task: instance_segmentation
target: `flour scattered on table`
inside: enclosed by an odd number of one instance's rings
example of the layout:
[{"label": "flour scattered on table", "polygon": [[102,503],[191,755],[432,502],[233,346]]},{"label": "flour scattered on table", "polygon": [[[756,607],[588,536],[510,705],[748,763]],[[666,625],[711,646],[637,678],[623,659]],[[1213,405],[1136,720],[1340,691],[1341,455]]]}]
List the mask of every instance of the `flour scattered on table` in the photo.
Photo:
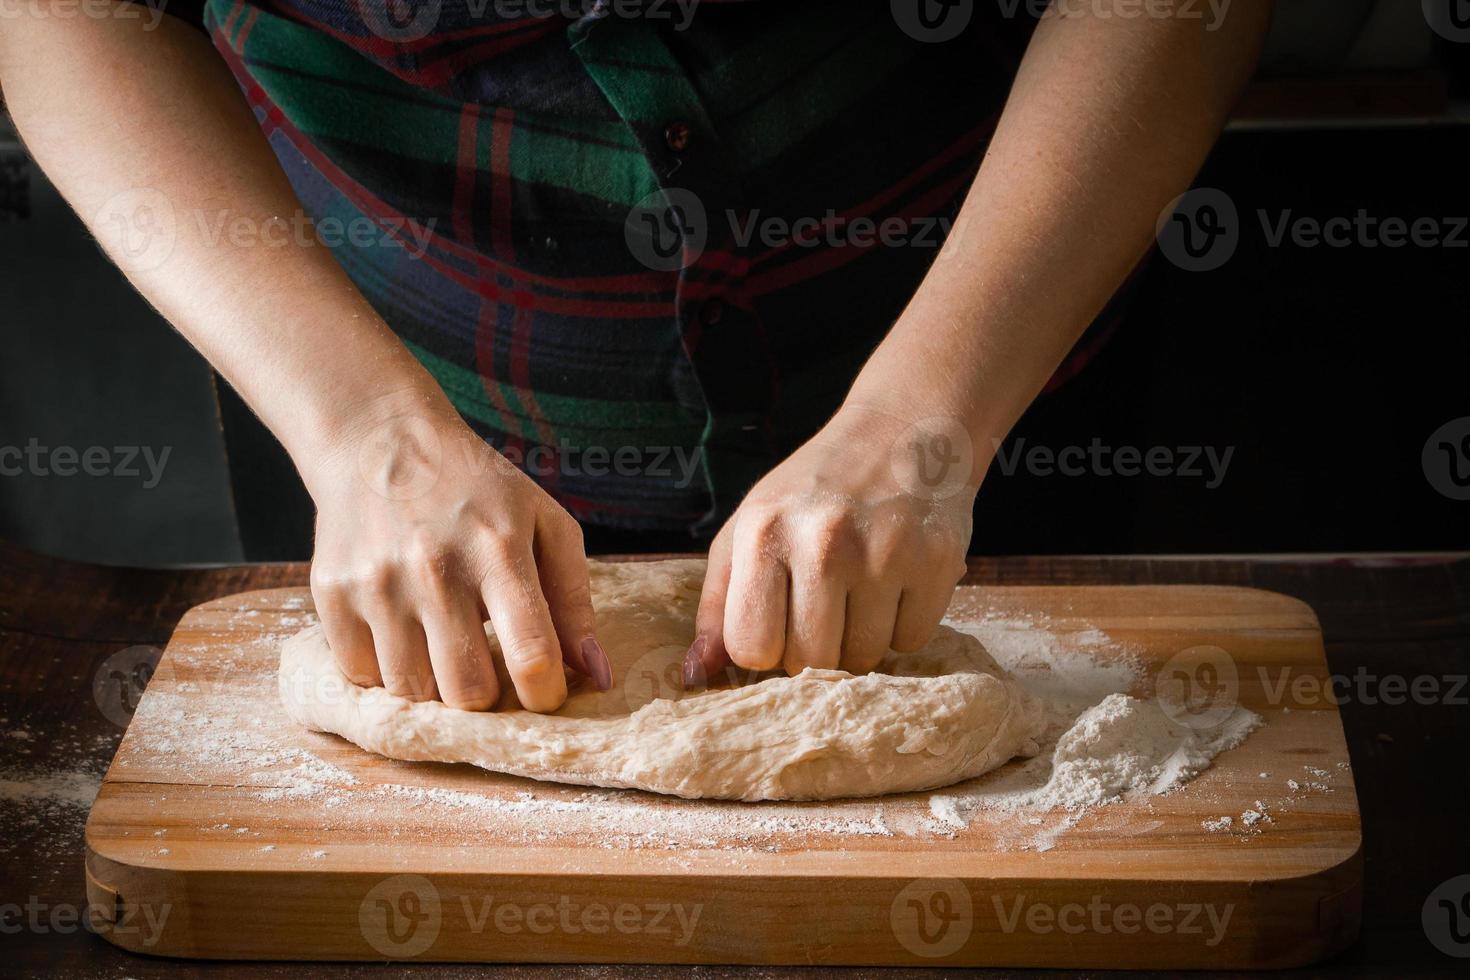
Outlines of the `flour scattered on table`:
[{"label": "flour scattered on table", "polygon": [[[947,790],[878,800],[749,804],[680,800],[632,792],[534,784],[513,792],[502,782],[487,790],[484,774],[464,767],[374,761],[346,742],[281,723],[273,666],[282,634],[256,634],[224,655],[181,647],[173,652],[174,684],[152,684],[134,719],[133,732],[148,732],[148,745],[125,744],[115,763],[128,779],[221,782],[262,803],[289,801],[324,834],[371,824],[395,842],[435,838],[451,827],[466,838],[497,845],[579,839],[613,849],[674,851],[691,867],[711,861],[737,866],[753,853],[807,850],[819,836],[827,847],[873,847],[890,838],[955,837],[980,820],[1002,846],[1047,851],[1086,818],[1114,801],[1168,792],[1185,784],[1261,723],[1259,717],[1240,709],[1209,730],[1180,725],[1159,708],[1141,661],[1100,628],[1058,629],[1047,617],[1019,618],[986,610],[980,597],[951,625],[979,638],[995,658],[1049,707],[1041,755]],[[246,811],[214,812],[200,818],[199,834],[243,833],[225,820],[262,826]],[[1251,811],[1231,818],[1230,834],[1258,833],[1271,819],[1259,800]],[[1290,799],[1267,801],[1279,813],[1328,779],[1305,770]],[[76,808],[90,804],[97,777],[86,784],[68,783]],[[1134,810],[1119,833],[1145,833],[1159,821],[1137,820]],[[327,850],[302,853],[302,860],[327,861]],[[274,844],[248,850],[268,855]]]},{"label": "flour scattered on table", "polygon": [[1112,642],[1098,629],[1072,635],[1070,643],[1026,620],[985,620],[966,629],[983,642],[998,662],[1049,705],[1049,724],[1039,756],[930,797],[930,810],[936,832],[953,832],[985,814],[1012,815],[1025,811],[1058,811],[1051,824],[1019,841],[1021,848],[1047,850],[1091,810],[1132,798],[1154,796],[1174,791],[1204,771],[1220,753],[1237,746],[1264,721],[1258,714],[1237,706],[1215,725],[1203,726],[1193,718],[1175,719],[1143,686],[1144,672],[1138,661],[1125,654],[1098,661],[1089,653]]}]

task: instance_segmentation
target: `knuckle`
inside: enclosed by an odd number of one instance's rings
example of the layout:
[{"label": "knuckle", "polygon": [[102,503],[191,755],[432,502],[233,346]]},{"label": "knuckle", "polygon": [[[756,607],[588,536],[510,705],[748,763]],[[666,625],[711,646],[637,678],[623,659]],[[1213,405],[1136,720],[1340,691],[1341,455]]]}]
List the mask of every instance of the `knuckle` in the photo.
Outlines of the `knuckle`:
[{"label": "knuckle", "polygon": [[778,512],[764,508],[756,508],[743,516],[737,531],[737,539],[742,540],[746,547],[762,555],[778,555],[784,552],[786,541],[786,531],[784,519]]},{"label": "knuckle", "polygon": [[477,544],[479,553],[488,577],[493,580],[502,581],[508,578],[519,577],[522,570],[521,555],[512,538],[506,535],[488,529],[481,534]]},{"label": "knuckle", "polygon": [[442,573],[447,565],[451,556],[451,549],[440,535],[428,529],[418,528],[410,532],[404,543],[403,550],[406,563],[417,570],[434,570]]},{"label": "knuckle", "polygon": [[495,706],[499,696],[498,685],[493,679],[489,682],[472,682],[459,684],[444,690],[442,700],[447,706],[468,711],[485,711]]},{"label": "knuckle", "polygon": [[584,533],[581,524],[566,511],[558,506],[553,508],[552,515],[549,523],[555,537],[566,546],[570,547],[574,546],[579,550],[584,550]]},{"label": "knuckle", "polygon": [[351,574],[352,590],[370,600],[382,601],[392,598],[398,570],[390,560],[375,560],[363,564],[354,569]]},{"label": "knuckle", "polygon": [[867,563],[871,570],[879,576],[898,566],[905,559],[907,550],[904,536],[895,529],[882,528],[876,530],[869,536],[867,544]]},{"label": "knuckle", "polygon": [[543,660],[554,660],[559,654],[559,645],[553,636],[545,630],[534,626],[521,628],[501,637],[502,649],[508,665],[517,665],[524,666],[536,664]]},{"label": "knuckle", "polygon": [[732,661],[745,669],[764,671],[776,668],[782,659],[782,650],[778,645],[738,634],[733,637],[726,635],[726,648]]}]

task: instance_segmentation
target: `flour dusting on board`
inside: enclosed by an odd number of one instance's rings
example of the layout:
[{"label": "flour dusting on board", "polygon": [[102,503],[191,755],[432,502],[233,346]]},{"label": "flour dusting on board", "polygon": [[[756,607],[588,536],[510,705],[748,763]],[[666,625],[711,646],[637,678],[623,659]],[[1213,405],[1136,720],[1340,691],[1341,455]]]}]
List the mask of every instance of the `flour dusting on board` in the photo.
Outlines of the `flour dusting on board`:
[{"label": "flour dusting on board", "polygon": [[[988,615],[967,623],[950,624],[979,638],[995,658],[1048,706],[1049,723],[1038,756],[929,798],[931,819],[952,832],[967,827],[977,816],[990,812],[1027,829],[1020,832],[1020,846],[1043,851],[1091,810],[1127,799],[1173,792],[1209,767],[1219,753],[1238,746],[1264,719],[1240,705],[1206,725],[1186,716],[1175,717],[1148,691],[1139,690],[1144,678],[1143,667],[1097,628],[1070,635],[1070,643],[1032,619],[1006,619]],[[1050,823],[1036,814],[1057,814]]]},{"label": "flour dusting on board", "polygon": [[[979,821],[1005,847],[1047,850],[1088,815],[1119,799],[1143,799],[1181,787],[1262,722],[1258,716],[1239,708],[1214,729],[1191,728],[1171,720],[1154,699],[1140,660],[1099,629],[1055,629],[1048,618],[1008,618],[986,608],[977,589],[953,627],[975,635],[1050,710],[1040,755],[943,791],[870,800],[752,804],[681,800],[628,791],[596,790],[529,782],[510,792],[502,779],[487,789],[484,774],[463,766],[376,761],[373,767],[358,766],[362,751],[341,740],[282,724],[272,669],[281,633],[263,634],[241,611],[239,643],[225,652],[177,646],[171,652],[179,677],[150,685],[129,733],[146,733],[147,745],[125,742],[114,764],[128,777],[162,782],[227,781],[246,797],[264,803],[290,801],[301,821],[326,833],[370,826],[397,842],[428,839],[449,826],[485,842],[593,841],[603,847],[725,854],[736,863],[744,852],[800,850],[818,835],[847,848],[891,838],[955,837]],[[203,836],[236,840],[243,855],[278,854],[283,861],[314,859],[314,850],[265,849],[256,831],[223,823],[244,814],[220,812],[196,830]],[[1263,801],[1249,821],[1237,815],[1228,826],[1257,833],[1270,819]],[[292,614],[288,628],[309,624],[313,616]]]}]

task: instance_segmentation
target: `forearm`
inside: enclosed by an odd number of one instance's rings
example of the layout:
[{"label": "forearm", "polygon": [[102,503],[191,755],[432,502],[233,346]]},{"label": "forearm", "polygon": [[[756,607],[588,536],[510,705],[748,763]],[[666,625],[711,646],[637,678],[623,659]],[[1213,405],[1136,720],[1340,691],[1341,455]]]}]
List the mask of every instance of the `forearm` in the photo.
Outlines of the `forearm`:
[{"label": "forearm", "polygon": [[[7,21],[0,42],[0,80],[11,113],[33,156],[142,294],[228,378],[288,449],[311,485],[312,461],[329,457],[354,430],[415,403],[437,411],[448,407],[432,379],[379,318],[330,255],[294,218],[301,207],[227,69],[205,40],[166,16],[156,31],[143,32],[144,21],[34,16],[21,8]],[[142,187],[156,193],[137,200],[161,202],[174,229],[171,248],[129,256],[124,236],[148,230],[104,219],[110,200]]]},{"label": "forearm", "polygon": [[1088,4],[1063,4],[1078,15],[1044,17],[1025,56],[991,145],[950,238],[907,309],[855,382],[848,404],[910,418],[940,415],[958,420],[969,430],[982,465],[1080,335],[1152,243],[1157,217],[1169,201],[1186,189],[1214,141],[1253,66],[1270,9],[1264,0],[1236,3],[1214,32],[1195,19],[1097,18]]}]

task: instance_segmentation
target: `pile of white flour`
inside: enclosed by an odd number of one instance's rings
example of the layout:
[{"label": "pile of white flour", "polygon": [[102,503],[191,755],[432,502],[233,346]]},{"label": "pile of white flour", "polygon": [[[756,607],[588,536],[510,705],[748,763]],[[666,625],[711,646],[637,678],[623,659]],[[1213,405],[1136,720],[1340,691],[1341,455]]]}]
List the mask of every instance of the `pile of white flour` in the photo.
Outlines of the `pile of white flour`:
[{"label": "pile of white flour", "polygon": [[[985,618],[978,624],[951,624],[978,637],[997,660],[1048,705],[1049,723],[1038,757],[929,798],[933,820],[953,830],[962,829],[987,810],[1014,817],[1060,811],[1061,819],[1026,845],[1045,850],[1057,834],[1074,825],[1091,809],[1126,799],[1163,794],[1175,790],[1209,767],[1217,755],[1238,745],[1264,721],[1258,714],[1238,706],[1217,723],[1206,727],[1175,721],[1147,687],[1141,665],[1098,629],[1066,636],[1046,630],[1044,621]],[[1047,821],[1031,815],[1026,824],[1040,827]]]}]

